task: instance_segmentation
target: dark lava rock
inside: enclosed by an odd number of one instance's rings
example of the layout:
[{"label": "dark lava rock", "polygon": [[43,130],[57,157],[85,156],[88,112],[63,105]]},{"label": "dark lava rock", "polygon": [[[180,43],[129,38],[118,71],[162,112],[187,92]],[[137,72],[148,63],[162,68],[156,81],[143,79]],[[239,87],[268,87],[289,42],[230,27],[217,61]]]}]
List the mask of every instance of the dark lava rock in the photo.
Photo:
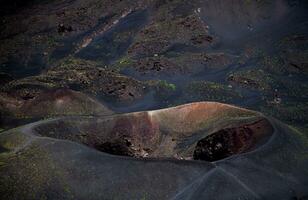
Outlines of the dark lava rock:
[{"label": "dark lava rock", "polygon": [[11,76],[5,73],[0,73],[0,84],[1,86],[13,80],[14,80]]},{"label": "dark lava rock", "polygon": [[63,24],[59,24],[58,27],[58,33],[64,33],[73,31],[73,28],[69,25],[70,26],[66,26]]}]

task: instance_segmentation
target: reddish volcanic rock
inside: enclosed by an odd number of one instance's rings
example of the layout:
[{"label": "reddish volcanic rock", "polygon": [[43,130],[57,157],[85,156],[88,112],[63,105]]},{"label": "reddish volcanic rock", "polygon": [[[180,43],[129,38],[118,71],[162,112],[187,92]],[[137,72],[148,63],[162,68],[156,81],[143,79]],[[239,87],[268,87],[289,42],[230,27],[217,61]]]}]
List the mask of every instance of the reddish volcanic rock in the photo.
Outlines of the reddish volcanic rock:
[{"label": "reddish volcanic rock", "polygon": [[[98,121],[87,121],[81,124],[77,124],[71,120],[60,120],[62,127],[78,127],[79,132],[66,130],[65,135],[65,139],[71,140],[85,144],[101,151],[113,154],[136,157],[163,157],[193,159],[191,158],[208,160],[198,154],[205,154],[203,150],[198,150],[199,147],[205,148],[202,141],[214,140],[226,149],[223,156],[227,157],[232,155],[249,151],[256,147],[259,142],[272,134],[272,128],[265,118],[254,112],[224,104],[207,102],[200,102],[154,111],[139,112],[112,116],[103,118]],[[51,137],[63,138],[61,135],[62,130],[58,124],[51,123],[38,128],[39,134],[45,135]],[[238,122],[237,118],[241,119],[241,117],[246,117],[250,120]],[[59,132],[60,135],[54,135],[53,132]],[[79,136],[83,133],[82,137]]]},{"label": "reddish volcanic rock", "polygon": [[220,130],[204,138],[197,143],[194,153],[193,157],[197,160],[203,160],[214,161],[222,159],[236,154],[243,153],[247,152],[254,149],[258,144],[262,143],[265,137],[272,134],[273,128],[267,120],[262,119],[251,124],[247,124],[237,127],[228,128]]}]

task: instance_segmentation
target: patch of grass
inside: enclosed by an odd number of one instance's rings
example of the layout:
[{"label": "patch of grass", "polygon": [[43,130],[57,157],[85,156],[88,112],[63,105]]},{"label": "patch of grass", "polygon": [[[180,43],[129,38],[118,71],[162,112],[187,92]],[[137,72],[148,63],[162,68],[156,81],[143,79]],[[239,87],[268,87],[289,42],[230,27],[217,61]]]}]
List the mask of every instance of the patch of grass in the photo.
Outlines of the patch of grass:
[{"label": "patch of grass", "polygon": [[126,66],[132,64],[133,63],[132,59],[131,59],[127,56],[123,57],[122,59],[120,59],[118,63],[122,66]]},{"label": "patch of grass", "polygon": [[171,83],[169,83],[165,80],[159,80],[158,85],[160,87],[164,88],[168,90],[175,91],[176,89],[176,85]]},{"label": "patch of grass", "polygon": [[133,60],[129,57],[127,56],[125,56],[120,59],[112,66],[111,67],[113,70],[120,71],[120,70],[125,68],[129,66],[134,64],[134,60]]}]

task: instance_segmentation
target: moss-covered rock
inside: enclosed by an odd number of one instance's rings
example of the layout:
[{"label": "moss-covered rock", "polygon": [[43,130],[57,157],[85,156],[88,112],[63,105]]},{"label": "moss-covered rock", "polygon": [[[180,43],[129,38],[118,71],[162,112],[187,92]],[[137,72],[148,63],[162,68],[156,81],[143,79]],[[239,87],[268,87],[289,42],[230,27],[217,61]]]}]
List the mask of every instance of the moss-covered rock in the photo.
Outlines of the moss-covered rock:
[{"label": "moss-covered rock", "polygon": [[229,102],[234,102],[235,100],[239,100],[241,97],[241,95],[228,86],[219,83],[204,81],[195,81],[186,85],[183,91],[183,95],[188,99],[195,101],[212,101]]},{"label": "moss-covered rock", "polygon": [[173,9],[176,9],[173,6],[180,3],[176,2],[169,2],[164,5],[158,7],[158,11],[153,18],[151,23],[141,30],[137,35],[134,42],[129,49],[128,52],[131,55],[145,55],[150,56],[156,54],[160,54],[173,44],[178,43],[190,45],[195,46],[200,46],[207,47],[212,43],[214,38],[209,34],[207,26],[196,13],[194,13],[191,7],[191,14],[180,16],[175,16],[172,12]]},{"label": "moss-covered rock", "polygon": [[84,92],[91,95],[106,98],[110,98],[119,101],[131,101],[142,97],[145,93],[145,86],[140,82],[131,78],[127,77],[101,67],[94,62],[82,60],[80,59],[70,58],[56,64],[56,65],[50,68],[45,72],[40,75],[17,80],[6,85],[3,90],[12,95],[25,99],[29,99],[33,98],[42,92],[52,89],[63,88],[68,88]]},{"label": "moss-covered rock", "polygon": [[261,69],[253,69],[251,70],[239,71],[232,73],[230,73],[227,79],[230,82],[241,86],[244,87],[255,89],[263,91],[273,90],[279,86],[271,74],[268,73]]}]

